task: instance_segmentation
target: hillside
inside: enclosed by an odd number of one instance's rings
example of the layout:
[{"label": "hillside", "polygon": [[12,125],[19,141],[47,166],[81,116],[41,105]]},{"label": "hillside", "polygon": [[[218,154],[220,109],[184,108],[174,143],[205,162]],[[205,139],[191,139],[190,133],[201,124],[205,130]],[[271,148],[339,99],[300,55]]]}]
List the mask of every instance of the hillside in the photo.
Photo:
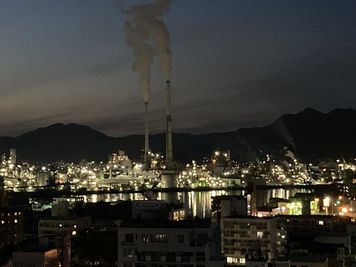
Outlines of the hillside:
[{"label": "hillside", "polygon": [[[336,109],[328,113],[323,113],[309,108],[297,114],[286,114],[265,127],[246,128],[224,133],[210,133],[197,135],[187,134],[174,134],[174,155],[177,160],[184,162],[194,159],[200,159],[211,154],[216,149],[229,149],[233,158],[253,160],[266,153],[278,155],[285,145],[294,151],[299,158],[306,159],[356,157],[356,111],[351,109]],[[78,161],[82,159],[95,160],[106,160],[109,153],[119,150],[124,150],[132,159],[139,159],[143,145],[143,136],[135,135],[124,137],[110,137],[87,126],[75,124],[63,124],[57,123],[44,128],[40,128],[16,137],[0,137],[0,151],[7,153],[10,148],[17,148],[18,160],[26,160],[44,162],[48,162],[60,160],[69,161]],[[151,148],[155,151],[165,151],[164,145],[165,138],[163,134],[151,135]]]}]

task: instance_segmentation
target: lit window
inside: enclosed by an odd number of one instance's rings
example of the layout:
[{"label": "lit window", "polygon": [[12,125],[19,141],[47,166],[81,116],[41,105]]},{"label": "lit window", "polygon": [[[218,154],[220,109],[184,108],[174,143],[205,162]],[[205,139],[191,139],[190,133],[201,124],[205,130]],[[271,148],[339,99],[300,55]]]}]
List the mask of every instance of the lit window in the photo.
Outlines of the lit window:
[{"label": "lit window", "polygon": [[321,220],[317,223],[322,226],[323,224],[324,226],[324,221]]},{"label": "lit window", "polygon": [[150,237],[150,241],[154,243],[167,243],[168,241],[168,235],[166,234],[151,234]]},{"label": "lit window", "polygon": [[123,251],[123,255],[126,257],[132,258],[134,253],[134,250],[130,249],[124,249]]},{"label": "lit window", "polygon": [[232,264],[237,264],[238,262],[238,258],[234,257],[227,257],[227,263]]},{"label": "lit window", "polygon": [[245,264],[246,263],[246,259],[244,258],[240,258],[239,261],[240,264]]},{"label": "lit window", "polygon": [[5,224],[5,221],[3,220],[0,222],[3,224]]},{"label": "lit window", "polygon": [[18,220],[16,219],[14,219],[14,223],[18,223]]},{"label": "lit window", "polygon": [[74,236],[78,233],[76,231],[72,231],[72,236]]},{"label": "lit window", "polygon": [[263,236],[263,232],[261,231],[257,231],[257,238],[262,238]]},{"label": "lit window", "polygon": [[149,243],[149,235],[147,234],[143,234],[141,239],[142,241],[142,243]]},{"label": "lit window", "polygon": [[63,227],[63,225],[61,224],[59,224],[59,227]]}]

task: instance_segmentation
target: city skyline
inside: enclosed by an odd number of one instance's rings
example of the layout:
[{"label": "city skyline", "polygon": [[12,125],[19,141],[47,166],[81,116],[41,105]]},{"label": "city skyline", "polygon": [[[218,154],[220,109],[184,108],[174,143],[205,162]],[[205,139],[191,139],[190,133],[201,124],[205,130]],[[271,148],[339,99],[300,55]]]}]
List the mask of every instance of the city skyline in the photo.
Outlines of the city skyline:
[{"label": "city skyline", "polygon": [[[195,133],[227,130],[267,124],[284,113],[295,113],[309,106],[325,112],[338,107],[354,108],[355,67],[353,61],[356,57],[356,50],[353,44],[356,38],[356,21],[353,15],[356,4],[349,1],[298,1],[298,5],[290,1],[276,1],[272,4],[253,1],[175,1],[167,14],[163,18],[171,34],[173,57],[172,94],[174,131]],[[126,43],[126,36],[123,30],[124,18],[116,1],[30,1],[17,1],[4,1],[0,14],[3,38],[0,48],[3,58],[0,68],[2,95],[0,135],[16,135],[57,122],[85,124],[113,136],[120,136],[143,133],[143,103],[136,75],[131,69],[133,55]],[[162,132],[164,128],[164,78],[155,62],[153,67],[150,127],[153,132]]]}]

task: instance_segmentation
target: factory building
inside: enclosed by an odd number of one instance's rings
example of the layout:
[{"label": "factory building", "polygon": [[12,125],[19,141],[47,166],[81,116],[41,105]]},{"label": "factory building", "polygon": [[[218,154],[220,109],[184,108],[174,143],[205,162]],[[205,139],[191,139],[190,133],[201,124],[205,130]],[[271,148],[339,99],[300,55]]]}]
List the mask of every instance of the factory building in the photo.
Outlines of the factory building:
[{"label": "factory building", "polygon": [[36,178],[36,186],[44,186],[48,184],[49,178],[49,173],[44,171],[41,171],[37,173]]},{"label": "factory building", "polygon": [[12,148],[10,150],[9,160],[8,161],[9,164],[16,165],[17,159],[16,153],[16,149]]}]

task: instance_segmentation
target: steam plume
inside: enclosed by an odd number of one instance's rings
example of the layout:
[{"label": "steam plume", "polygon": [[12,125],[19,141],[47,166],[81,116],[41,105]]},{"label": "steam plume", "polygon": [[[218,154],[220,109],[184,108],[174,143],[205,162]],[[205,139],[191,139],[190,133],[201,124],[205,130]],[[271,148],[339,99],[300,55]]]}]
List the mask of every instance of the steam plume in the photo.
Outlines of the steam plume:
[{"label": "steam plume", "polygon": [[165,13],[168,9],[170,4],[170,0],[156,0],[155,3],[156,16],[154,16],[150,24],[150,28],[154,46],[155,51],[159,57],[161,68],[165,76],[166,80],[170,80],[171,72],[171,57],[170,40],[170,36],[165,24],[161,18]]},{"label": "steam plume", "polygon": [[127,34],[127,43],[133,51],[135,58],[132,67],[138,73],[140,85],[143,91],[143,97],[146,104],[149,100],[150,94],[150,78],[151,72],[150,67],[156,54],[159,58],[161,68],[164,73],[166,80],[170,80],[171,68],[171,55],[169,34],[164,23],[161,18],[167,11],[170,4],[170,0],[156,0],[152,3],[135,5],[124,11],[127,17],[127,20],[124,27]]},{"label": "steam plume", "polygon": [[143,95],[144,102],[148,103],[150,95],[150,79],[151,73],[150,66],[153,61],[153,50],[151,45],[147,42],[149,38],[149,34],[147,31],[145,24],[141,21],[139,17],[134,16],[125,23],[125,30],[127,33],[127,43],[131,48],[134,54],[134,60],[132,65],[132,69],[138,72],[139,80]]}]

